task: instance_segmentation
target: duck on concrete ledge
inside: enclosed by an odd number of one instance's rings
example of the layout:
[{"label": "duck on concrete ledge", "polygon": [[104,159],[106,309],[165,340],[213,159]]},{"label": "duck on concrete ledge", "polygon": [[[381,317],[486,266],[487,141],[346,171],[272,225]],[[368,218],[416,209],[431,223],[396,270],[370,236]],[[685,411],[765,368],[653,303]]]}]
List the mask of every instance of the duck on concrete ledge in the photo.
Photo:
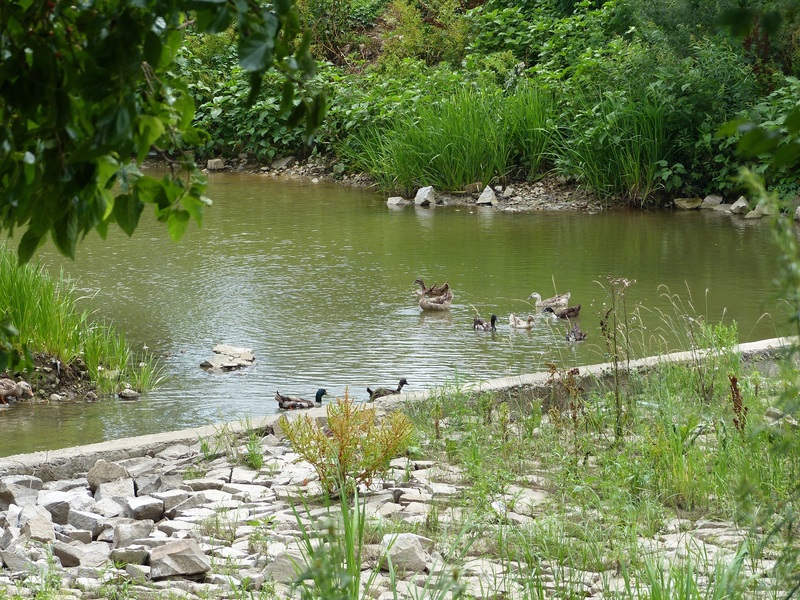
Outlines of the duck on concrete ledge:
[{"label": "duck on concrete ledge", "polygon": [[385,387],[379,387],[373,390],[369,387],[366,388],[370,401],[373,401],[378,398],[382,397],[401,393],[403,386],[408,385],[406,378],[401,378],[396,389],[389,388]]},{"label": "duck on concrete ledge", "polygon": [[275,399],[278,403],[280,409],[288,410],[307,409],[315,407],[322,407],[322,397],[325,396],[330,395],[325,389],[321,388],[316,391],[315,401],[305,399],[297,397],[283,395],[276,391]]}]

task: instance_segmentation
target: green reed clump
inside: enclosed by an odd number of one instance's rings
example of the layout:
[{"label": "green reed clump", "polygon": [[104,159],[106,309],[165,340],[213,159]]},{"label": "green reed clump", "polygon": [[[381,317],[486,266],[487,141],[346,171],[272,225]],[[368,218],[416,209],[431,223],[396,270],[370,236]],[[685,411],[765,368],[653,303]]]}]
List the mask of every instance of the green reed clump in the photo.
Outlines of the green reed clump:
[{"label": "green reed clump", "polygon": [[661,188],[670,148],[666,124],[667,111],[663,105],[645,96],[628,98],[621,95],[608,93],[596,100],[587,95],[578,102],[582,107],[568,126],[561,131],[557,145],[557,166],[565,175],[573,176],[607,204],[619,199],[626,204],[643,205],[651,201],[654,193]]},{"label": "green reed clump", "polygon": [[78,308],[74,284],[62,276],[56,281],[38,265],[18,265],[16,255],[0,245],[0,311],[10,318],[19,331],[19,339],[31,352],[51,355],[67,366],[82,358],[91,378],[101,392],[114,392],[126,382],[142,392],[159,385],[163,377],[157,364],[150,355],[135,357],[121,332],[111,325],[93,320],[90,312]]},{"label": "green reed clump", "polygon": [[550,91],[536,85],[528,80],[524,80],[506,100],[503,106],[506,126],[514,154],[513,159],[516,167],[529,178],[533,178],[540,173],[546,161],[551,160],[554,150],[556,111],[555,95]]},{"label": "green reed clump", "polygon": [[361,155],[357,160],[360,166],[376,176],[384,186],[400,190],[409,195],[414,188],[429,184],[442,191],[462,190],[465,186],[477,181],[487,184],[494,179],[506,176],[512,169],[512,145],[504,125],[504,99],[500,94],[470,89],[465,89],[443,100],[418,106],[413,114],[404,114],[395,119],[387,130],[366,129],[357,135],[352,148]]}]

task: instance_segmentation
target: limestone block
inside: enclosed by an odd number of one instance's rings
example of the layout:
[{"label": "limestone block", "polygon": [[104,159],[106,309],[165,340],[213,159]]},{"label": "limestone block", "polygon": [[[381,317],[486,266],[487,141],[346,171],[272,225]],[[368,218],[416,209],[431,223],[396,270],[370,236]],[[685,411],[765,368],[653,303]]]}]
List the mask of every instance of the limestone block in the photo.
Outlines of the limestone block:
[{"label": "limestone block", "polygon": [[168,543],[154,548],[150,553],[151,579],[158,579],[167,577],[196,575],[208,572],[211,568],[210,560],[205,555],[196,541],[192,539],[186,539]]},{"label": "limestone block", "polygon": [[297,575],[302,570],[305,563],[303,558],[300,552],[296,550],[288,550],[274,558],[276,559],[264,569],[263,573],[278,583],[291,583]]},{"label": "limestone block", "polygon": [[99,458],[87,474],[87,478],[91,491],[95,494],[100,484],[107,483],[130,477],[126,468],[116,463],[111,463]]},{"label": "limestone block", "polygon": [[153,520],[148,519],[127,523],[119,523],[114,526],[113,531],[113,549],[122,548],[131,545],[134,540],[148,537],[154,528],[154,524]]},{"label": "limestone block", "polygon": [[382,541],[382,548],[389,556],[394,567],[400,571],[420,572],[425,569],[430,557],[424,546],[430,547],[433,543],[430,539],[410,533],[401,533],[399,534],[386,534]]},{"label": "limestone block", "polygon": [[497,200],[496,194],[490,186],[486,186],[483,191],[475,202],[478,205],[492,205],[496,204]]},{"label": "limestone block", "polygon": [[127,516],[134,519],[157,521],[162,518],[164,511],[164,504],[162,500],[149,496],[141,496],[126,499],[127,509]]},{"label": "limestone block", "polygon": [[38,504],[48,510],[52,517],[53,522],[63,525],[67,523],[68,514],[70,509],[79,510],[88,510],[95,504],[95,500],[90,495],[88,488],[77,488],[70,491],[52,491],[44,490],[39,493]]},{"label": "limestone block", "polygon": [[431,204],[435,204],[435,194],[434,190],[432,186],[426,186],[428,187],[423,187],[418,190],[415,196],[414,203],[418,206],[427,206]]},{"label": "limestone block", "polygon": [[100,501],[106,498],[129,498],[135,496],[134,481],[132,478],[128,477],[113,481],[101,483],[98,485],[94,495],[96,501]]},{"label": "limestone block", "polygon": [[68,524],[78,529],[90,530],[94,539],[102,532],[107,522],[106,518],[96,513],[70,509],[68,516]]}]

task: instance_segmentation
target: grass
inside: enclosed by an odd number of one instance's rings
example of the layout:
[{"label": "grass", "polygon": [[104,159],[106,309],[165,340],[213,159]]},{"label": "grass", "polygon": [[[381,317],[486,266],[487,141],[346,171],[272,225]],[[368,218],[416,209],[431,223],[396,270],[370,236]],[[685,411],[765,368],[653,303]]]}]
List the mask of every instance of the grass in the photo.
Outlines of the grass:
[{"label": "grass", "polygon": [[19,331],[19,338],[33,354],[40,353],[55,357],[65,365],[70,365],[82,358],[93,382],[100,393],[114,393],[129,383],[136,390],[144,392],[157,387],[163,379],[160,367],[151,355],[135,356],[122,333],[112,325],[94,320],[90,312],[79,309],[74,284],[62,276],[56,281],[38,265],[18,265],[15,254],[0,245],[0,312],[11,319]]},{"label": "grass", "polygon": [[582,107],[572,119],[570,126],[560,130],[556,150],[558,169],[568,176],[573,176],[604,202],[618,201],[643,206],[651,200],[653,193],[662,187],[661,175],[669,157],[669,142],[666,125],[667,108],[645,96],[630,98],[617,94],[606,94],[598,99],[588,93],[577,102]]}]

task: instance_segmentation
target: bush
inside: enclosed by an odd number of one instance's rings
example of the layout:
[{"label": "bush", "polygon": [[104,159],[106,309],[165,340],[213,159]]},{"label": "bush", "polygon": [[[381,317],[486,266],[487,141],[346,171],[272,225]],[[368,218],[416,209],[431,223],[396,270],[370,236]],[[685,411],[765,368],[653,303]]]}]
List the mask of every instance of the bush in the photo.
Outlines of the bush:
[{"label": "bush", "polygon": [[315,468],[328,495],[335,495],[343,486],[348,490],[354,489],[356,484],[363,483],[369,484],[376,474],[387,468],[391,459],[403,453],[411,443],[412,429],[411,422],[403,413],[394,412],[379,421],[375,409],[357,405],[346,395],[327,406],[327,431],[308,415],[304,414],[293,420],[282,417],[280,423],[294,449]]}]

